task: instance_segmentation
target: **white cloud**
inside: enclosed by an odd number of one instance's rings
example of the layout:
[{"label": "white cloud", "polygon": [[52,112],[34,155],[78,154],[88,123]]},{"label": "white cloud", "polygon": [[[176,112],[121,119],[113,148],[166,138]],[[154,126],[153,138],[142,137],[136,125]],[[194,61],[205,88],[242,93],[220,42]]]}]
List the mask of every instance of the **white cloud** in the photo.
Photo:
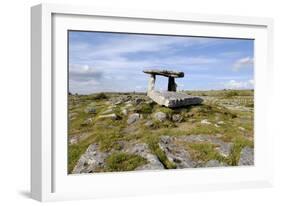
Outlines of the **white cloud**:
[{"label": "white cloud", "polygon": [[89,81],[93,81],[93,80],[97,81],[102,78],[103,74],[103,72],[87,65],[72,65],[72,63],[69,67],[69,77],[71,81],[85,82]]},{"label": "white cloud", "polygon": [[249,57],[245,57],[245,58],[238,59],[234,64],[234,68],[233,66],[234,70],[236,70],[237,71],[244,68],[249,68],[247,67],[253,65],[253,58]]},{"label": "white cloud", "polygon": [[230,89],[252,89],[254,86],[254,82],[251,78],[251,80],[243,81],[231,80],[227,82],[222,83],[225,88]]}]

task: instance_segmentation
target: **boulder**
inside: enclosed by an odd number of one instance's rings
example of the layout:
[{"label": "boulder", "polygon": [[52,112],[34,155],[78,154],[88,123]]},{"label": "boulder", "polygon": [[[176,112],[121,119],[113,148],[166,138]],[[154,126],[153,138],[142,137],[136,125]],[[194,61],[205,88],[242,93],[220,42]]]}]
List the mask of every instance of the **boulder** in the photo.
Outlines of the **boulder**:
[{"label": "boulder", "polygon": [[190,105],[194,105],[201,104],[203,101],[203,99],[199,97],[191,96],[184,93],[169,91],[150,91],[149,93],[148,91],[148,96],[153,100],[160,105],[161,105],[172,108],[182,107]]},{"label": "boulder", "polygon": [[175,138],[168,136],[163,136],[160,138],[159,145],[160,149],[163,150],[169,161],[175,164],[176,166],[176,168],[192,168],[196,166],[195,162],[192,160],[190,155],[188,151],[181,145],[175,143]]},{"label": "boulder", "polygon": [[139,113],[134,113],[130,115],[129,116],[127,122],[128,124],[132,124],[138,121],[140,118],[141,117]]},{"label": "boulder", "polygon": [[165,121],[167,117],[167,115],[163,112],[157,112],[153,115],[155,119],[161,122]]},{"label": "boulder", "polygon": [[143,143],[137,143],[128,147],[128,149],[124,151],[131,154],[134,154],[139,155],[146,159],[148,163],[137,168],[134,170],[155,170],[164,169],[164,167],[157,157],[156,155],[152,154],[147,144]]},{"label": "boulder", "polygon": [[138,105],[139,104],[144,101],[142,98],[135,98],[134,103]]},{"label": "boulder", "polygon": [[100,169],[100,168],[104,167],[105,161],[105,160],[109,155],[109,153],[104,153],[99,151],[98,146],[97,144],[91,144],[87,149],[85,153],[80,157],[77,163],[72,172],[73,174],[90,173],[95,172],[95,171]]},{"label": "boulder", "polygon": [[240,157],[238,164],[239,166],[246,165],[254,165],[254,149],[249,147],[245,147],[241,150]]},{"label": "boulder", "polygon": [[183,118],[182,117],[180,114],[176,114],[172,115],[172,120],[175,122],[181,122]]}]

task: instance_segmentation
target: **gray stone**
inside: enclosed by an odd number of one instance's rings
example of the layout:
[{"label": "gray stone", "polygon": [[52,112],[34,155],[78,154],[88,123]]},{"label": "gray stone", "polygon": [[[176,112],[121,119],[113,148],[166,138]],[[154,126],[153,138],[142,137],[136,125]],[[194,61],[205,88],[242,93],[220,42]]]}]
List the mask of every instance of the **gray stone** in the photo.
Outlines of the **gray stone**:
[{"label": "gray stone", "polygon": [[206,119],[203,119],[201,122],[201,124],[205,124],[208,125],[213,124]]},{"label": "gray stone", "polygon": [[155,119],[161,122],[165,121],[167,117],[167,115],[163,112],[156,112],[153,116]]},{"label": "gray stone", "polygon": [[124,107],[127,108],[134,106],[130,103],[126,103]]},{"label": "gray stone", "polygon": [[144,101],[142,98],[136,98],[134,101],[134,103],[138,105],[139,104]]},{"label": "gray stone", "polygon": [[219,162],[218,160],[210,160],[203,166],[206,167],[219,167],[228,166],[224,164]]},{"label": "gray stone", "polygon": [[[203,99],[199,97],[196,97],[188,95],[184,93],[180,93],[176,92],[177,88],[177,85],[175,81],[175,78],[180,78],[184,77],[184,73],[182,72],[163,70],[157,70],[153,69],[155,70],[146,70],[142,72],[149,74],[150,76],[148,83],[148,87],[147,94],[151,99],[160,105],[173,108],[177,107],[181,107],[191,105],[198,104],[202,103]],[[167,91],[159,92],[161,91],[155,91],[154,89],[155,87],[156,75],[161,75],[167,77],[168,77],[168,86]]]},{"label": "gray stone", "polygon": [[85,113],[92,114],[96,114],[96,109],[93,107],[89,107],[85,109]]},{"label": "gray stone", "polygon": [[100,168],[104,167],[105,161],[105,160],[109,155],[109,153],[104,153],[99,151],[98,149],[98,145],[96,144],[91,144],[87,149],[85,153],[80,157],[77,163],[72,172],[73,174],[90,173],[94,172]]},{"label": "gray stone", "polygon": [[182,120],[182,116],[179,114],[176,114],[172,115],[172,120],[175,122],[181,122]]},{"label": "gray stone", "polygon": [[224,121],[220,121],[216,123],[219,125],[221,125],[225,124]]},{"label": "gray stone", "polygon": [[207,142],[218,146],[215,148],[221,155],[226,157],[230,154],[233,143],[223,142],[225,141],[220,140],[220,139],[213,136],[205,135],[189,135],[187,136],[182,136],[177,138],[181,140],[182,141],[195,143],[198,142]]},{"label": "gray stone", "polygon": [[201,104],[203,101],[203,99],[199,97],[191,96],[184,93],[167,91],[159,92],[161,91],[150,91],[149,93],[148,91],[148,96],[153,100],[160,105],[161,105],[172,108],[188,106],[188,105],[192,105]]},{"label": "gray stone", "polygon": [[127,122],[129,124],[131,124],[137,122],[140,118],[141,117],[139,113],[134,113],[130,115],[129,116]]},{"label": "gray stone", "polygon": [[241,127],[238,127],[239,130],[244,131],[245,131],[245,128]]},{"label": "gray stone", "polygon": [[69,116],[70,120],[76,119],[75,118],[79,115],[77,113],[73,112],[69,114]]},{"label": "gray stone", "polygon": [[126,116],[128,115],[128,110],[124,108],[125,109],[122,109],[121,113]]},{"label": "gray stone", "polygon": [[111,108],[110,108],[106,110],[101,113],[102,114],[108,114],[113,113],[113,109]]},{"label": "gray stone", "polygon": [[81,134],[77,134],[69,137],[69,141],[70,145],[76,144],[83,140],[84,140],[90,135],[87,133],[81,133],[83,134],[79,133]]},{"label": "gray stone", "polygon": [[154,123],[152,123],[154,122],[150,120],[148,121],[144,124],[146,127],[152,127]]},{"label": "gray stone", "polygon": [[89,118],[87,119],[81,123],[81,126],[86,126],[91,125],[93,121],[92,118]]},{"label": "gray stone", "polygon": [[118,116],[114,113],[112,114],[102,115],[98,116],[98,119],[110,119],[114,120],[118,119]]},{"label": "gray stone", "polygon": [[127,152],[127,153],[139,155],[146,159],[148,163],[137,168],[134,170],[155,170],[164,169],[164,167],[157,157],[156,155],[152,154],[147,144],[143,143],[137,143],[132,145],[131,145],[124,151]]},{"label": "gray stone", "polygon": [[176,168],[192,168],[196,166],[196,163],[192,160],[190,155],[188,151],[181,145],[175,143],[175,138],[168,136],[162,136],[160,139],[159,145],[160,149],[164,151],[166,156],[167,156],[168,160],[176,165]]},{"label": "gray stone", "polygon": [[246,165],[254,165],[254,149],[249,147],[245,147],[241,150],[240,157],[238,164],[239,166]]}]

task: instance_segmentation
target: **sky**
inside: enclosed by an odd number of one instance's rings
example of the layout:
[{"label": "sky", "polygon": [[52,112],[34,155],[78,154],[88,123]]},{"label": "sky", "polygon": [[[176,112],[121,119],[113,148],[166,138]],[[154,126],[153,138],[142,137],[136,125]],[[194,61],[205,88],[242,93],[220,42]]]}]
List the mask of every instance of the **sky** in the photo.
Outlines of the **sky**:
[{"label": "sky", "polygon": [[[118,33],[73,31],[69,31],[69,91],[73,93],[86,94],[102,92],[146,92],[148,81],[148,75],[142,72],[146,69],[160,69],[180,71],[184,72],[184,78],[176,78],[177,91],[186,90],[207,90],[230,89],[253,89],[254,83],[253,79],[254,67],[254,40],[198,37],[182,36],[147,35]],[[156,90],[167,90],[168,80],[166,77],[156,76]]]}]

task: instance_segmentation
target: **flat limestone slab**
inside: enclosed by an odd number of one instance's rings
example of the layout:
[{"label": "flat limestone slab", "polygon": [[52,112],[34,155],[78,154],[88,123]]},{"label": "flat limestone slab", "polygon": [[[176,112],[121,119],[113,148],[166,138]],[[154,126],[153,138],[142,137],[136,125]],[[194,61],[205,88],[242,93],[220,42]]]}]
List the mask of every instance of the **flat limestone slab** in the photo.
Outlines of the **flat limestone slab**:
[{"label": "flat limestone slab", "polygon": [[182,72],[173,71],[165,70],[151,69],[153,70],[145,70],[142,72],[149,74],[155,75],[159,75],[169,77],[180,78],[184,77],[184,73]]},{"label": "flat limestone slab", "polygon": [[152,91],[148,93],[148,96],[153,100],[160,105],[161,105],[172,108],[181,107],[190,105],[194,105],[201,104],[203,101],[203,99],[199,97],[193,96],[188,95],[184,93],[167,91],[159,92],[161,91]]}]

